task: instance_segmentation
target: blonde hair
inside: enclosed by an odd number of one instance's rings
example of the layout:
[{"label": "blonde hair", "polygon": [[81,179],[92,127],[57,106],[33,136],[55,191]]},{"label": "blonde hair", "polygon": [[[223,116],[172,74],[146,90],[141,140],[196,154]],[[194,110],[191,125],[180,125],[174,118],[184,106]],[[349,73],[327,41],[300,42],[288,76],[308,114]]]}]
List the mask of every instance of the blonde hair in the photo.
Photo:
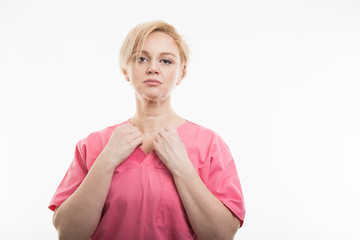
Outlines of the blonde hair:
[{"label": "blonde hair", "polygon": [[142,51],[143,45],[146,39],[151,33],[156,32],[162,32],[167,34],[172,37],[175,41],[178,47],[180,55],[180,64],[182,68],[183,72],[183,79],[186,74],[187,66],[189,59],[189,53],[190,51],[188,46],[182,37],[173,26],[163,21],[157,20],[143,23],[136,26],[130,31],[124,41],[120,50],[120,55],[119,59],[120,67],[121,71],[125,74],[129,61],[134,52],[136,53],[136,58],[139,58]]}]

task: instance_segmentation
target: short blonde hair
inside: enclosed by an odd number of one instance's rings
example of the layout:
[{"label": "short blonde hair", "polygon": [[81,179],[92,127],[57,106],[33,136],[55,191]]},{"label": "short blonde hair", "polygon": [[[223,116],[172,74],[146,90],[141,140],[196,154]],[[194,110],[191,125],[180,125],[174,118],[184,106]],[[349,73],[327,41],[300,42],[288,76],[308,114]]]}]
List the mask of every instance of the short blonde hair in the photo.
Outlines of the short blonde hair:
[{"label": "short blonde hair", "polygon": [[136,57],[139,58],[146,38],[153,32],[162,32],[167,34],[172,37],[175,41],[178,47],[180,55],[180,64],[182,68],[183,72],[183,78],[185,77],[187,69],[187,65],[189,60],[189,53],[190,51],[188,46],[181,35],[179,35],[176,29],[171,25],[163,21],[157,20],[143,23],[136,26],[131,30],[125,39],[120,50],[120,55],[119,59],[121,71],[125,74],[129,61],[134,52],[136,52]]}]

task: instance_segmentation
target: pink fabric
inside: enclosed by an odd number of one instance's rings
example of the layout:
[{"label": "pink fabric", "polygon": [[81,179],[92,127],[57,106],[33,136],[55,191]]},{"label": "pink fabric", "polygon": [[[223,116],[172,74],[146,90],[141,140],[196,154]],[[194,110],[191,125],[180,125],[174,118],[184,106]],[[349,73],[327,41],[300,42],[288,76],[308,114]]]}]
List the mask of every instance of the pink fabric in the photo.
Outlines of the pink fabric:
[{"label": "pink fabric", "polygon": [[[190,224],[170,172],[162,162],[154,150],[147,155],[138,145],[127,160],[116,168],[104,207],[102,216],[97,229],[91,239],[189,239],[198,239]],[[188,155],[201,178],[211,192],[239,218],[242,226],[245,214],[243,196],[234,161],[228,147],[221,137],[211,130],[191,122],[188,120],[177,128],[180,137],[186,147]],[[78,187],[96,159],[107,143],[115,127],[130,121],[128,120],[122,123],[109,127],[101,131],[92,133],[77,143],[73,160],[63,179],[50,202],[49,208],[54,211],[56,207],[62,204]]]}]

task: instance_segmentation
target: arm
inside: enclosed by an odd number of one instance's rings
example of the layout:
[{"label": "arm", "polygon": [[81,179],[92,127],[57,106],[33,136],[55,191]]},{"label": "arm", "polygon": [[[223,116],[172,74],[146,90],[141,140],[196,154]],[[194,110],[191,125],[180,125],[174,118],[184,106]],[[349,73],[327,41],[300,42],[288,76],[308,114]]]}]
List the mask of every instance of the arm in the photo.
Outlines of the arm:
[{"label": "arm", "polygon": [[115,168],[125,160],[142,141],[142,135],[138,128],[128,123],[115,128],[110,139],[105,147],[98,157],[82,182],[75,192],[62,203],[56,210],[53,217],[53,223],[59,235],[59,239],[88,239],[92,236],[96,229],[100,220],[104,204],[108,193]]},{"label": "arm", "polygon": [[109,167],[105,162],[106,156],[100,155],[79,187],[70,197],[57,208],[53,217],[53,223],[57,231],[58,231],[59,239],[89,239],[95,231],[99,222],[107,194],[110,186],[114,168]]},{"label": "arm", "polygon": [[240,225],[240,220],[219,200],[215,197],[205,185],[199,176],[189,158],[185,147],[174,128],[167,127],[159,131],[159,136],[155,137],[154,146],[160,158],[171,172],[173,176],[177,189],[192,227],[196,234],[201,239],[233,239]]},{"label": "arm", "polygon": [[240,221],[226,206],[211,193],[198,175],[189,159],[188,162],[188,167],[179,172],[173,172],[174,180],[181,199],[192,226],[194,230],[200,239],[233,239],[240,225]]}]

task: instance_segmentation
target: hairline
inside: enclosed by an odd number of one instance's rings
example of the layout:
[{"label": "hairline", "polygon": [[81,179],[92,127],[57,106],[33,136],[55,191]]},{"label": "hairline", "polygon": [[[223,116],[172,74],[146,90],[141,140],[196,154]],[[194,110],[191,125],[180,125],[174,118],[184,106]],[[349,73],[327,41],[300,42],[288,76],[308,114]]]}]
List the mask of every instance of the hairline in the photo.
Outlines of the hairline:
[{"label": "hairline", "polygon": [[[158,55],[171,55],[176,58],[179,58],[180,60],[180,56],[175,54],[171,52],[162,52]],[[142,53],[146,53],[144,54],[150,55],[148,51],[144,50],[143,49],[140,53],[140,54]],[[133,51],[132,55],[136,54],[138,51]]]}]

